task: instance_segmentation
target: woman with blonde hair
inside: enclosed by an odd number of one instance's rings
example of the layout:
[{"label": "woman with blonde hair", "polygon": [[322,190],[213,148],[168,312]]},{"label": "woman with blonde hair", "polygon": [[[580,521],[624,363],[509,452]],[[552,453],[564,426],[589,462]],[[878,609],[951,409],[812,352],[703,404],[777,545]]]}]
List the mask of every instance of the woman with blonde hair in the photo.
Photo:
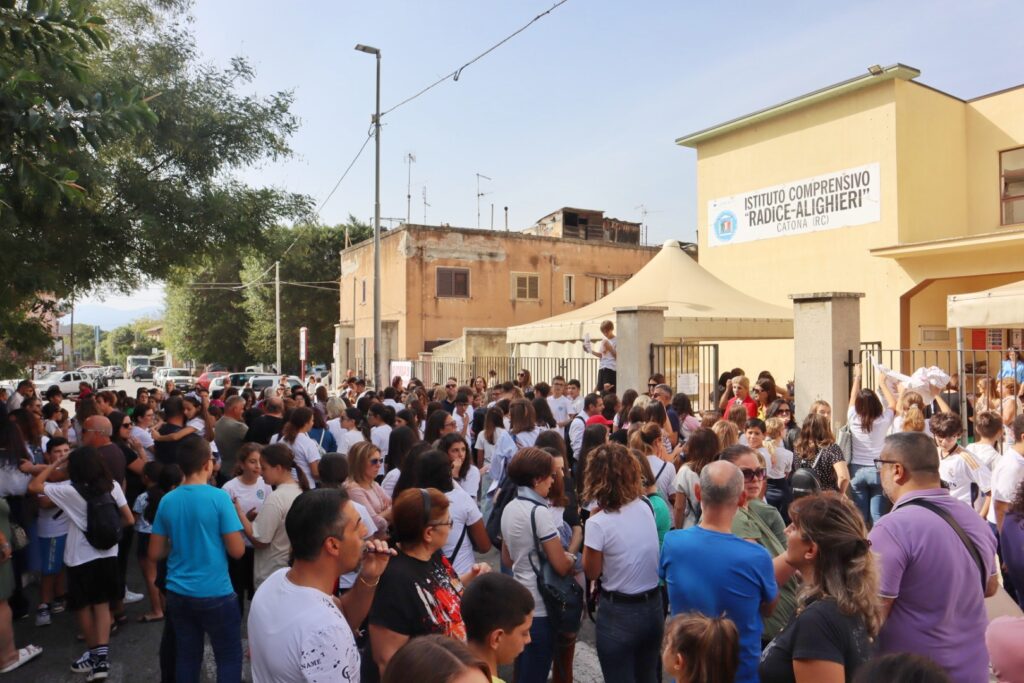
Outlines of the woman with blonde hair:
[{"label": "woman with blonde hair", "polygon": [[974,406],[975,414],[991,411],[999,411],[1000,403],[1000,399],[996,381],[990,376],[985,376],[977,380],[975,390],[976,401]]},{"label": "woman with blonde hair", "polygon": [[882,620],[879,595],[879,572],[863,517],[849,500],[838,494],[826,492],[797,499],[790,508],[792,522],[786,531],[787,537],[786,563],[801,574],[804,583],[797,600],[797,609],[791,621],[767,647],[762,656],[759,671],[762,683],[794,682],[799,683],[838,682],[850,680],[858,668],[873,657]]},{"label": "woman with blonde hair", "polygon": [[720,451],[739,442],[739,430],[734,422],[727,420],[718,420],[711,428],[718,438]]},{"label": "woman with blonde hair", "polygon": [[695,612],[677,615],[665,627],[662,661],[665,673],[680,683],[733,683],[739,664],[739,635],[735,624],[725,616],[711,617]]},{"label": "woman with blonde hair", "polygon": [[359,503],[367,509],[378,529],[387,529],[391,514],[392,501],[381,486],[375,479],[381,469],[383,460],[379,449],[370,442],[361,442],[354,445],[348,453],[349,475],[344,487],[353,501]]},{"label": "woman with blonde hair", "polygon": [[657,488],[657,492],[667,505],[673,505],[675,496],[674,483],[676,472],[671,455],[665,452],[663,434],[661,427],[653,422],[647,422],[631,433],[629,439],[629,448],[643,455],[652,471],[653,481]]},{"label": "woman with blonde hair", "polygon": [[[1017,394],[1018,387],[1015,379],[1011,377],[1005,377],[999,381],[1000,397],[999,411],[1001,415],[1004,425],[1013,426],[1016,417],[1022,413],[1022,403]],[[1008,448],[1012,448],[1015,438],[1012,428],[1005,430],[1005,443]]]}]

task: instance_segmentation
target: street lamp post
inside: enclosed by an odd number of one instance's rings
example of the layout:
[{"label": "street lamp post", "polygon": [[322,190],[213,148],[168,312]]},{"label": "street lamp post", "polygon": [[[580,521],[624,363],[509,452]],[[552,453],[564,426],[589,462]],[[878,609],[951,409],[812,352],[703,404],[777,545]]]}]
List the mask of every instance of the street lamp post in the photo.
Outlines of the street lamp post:
[{"label": "street lamp post", "polygon": [[382,390],[380,367],[381,363],[380,346],[382,333],[381,328],[380,231],[380,116],[380,89],[381,53],[379,49],[357,43],[355,50],[376,56],[376,110],[373,118],[376,156],[375,171],[375,205],[374,228],[373,309],[373,348],[374,370],[374,388],[378,391]]}]

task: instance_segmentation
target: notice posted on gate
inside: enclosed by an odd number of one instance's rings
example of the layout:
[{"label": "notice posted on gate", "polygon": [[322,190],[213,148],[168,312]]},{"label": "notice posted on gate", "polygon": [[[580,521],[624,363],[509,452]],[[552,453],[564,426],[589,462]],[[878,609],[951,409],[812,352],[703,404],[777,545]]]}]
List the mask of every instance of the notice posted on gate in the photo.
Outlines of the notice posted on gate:
[{"label": "notice posted on gate", "polygon": [[708,204],[708,245],[712,247],[867,224],[880,221],[880,197],[879,164],[873,163],[745,193],[711,200]]}]

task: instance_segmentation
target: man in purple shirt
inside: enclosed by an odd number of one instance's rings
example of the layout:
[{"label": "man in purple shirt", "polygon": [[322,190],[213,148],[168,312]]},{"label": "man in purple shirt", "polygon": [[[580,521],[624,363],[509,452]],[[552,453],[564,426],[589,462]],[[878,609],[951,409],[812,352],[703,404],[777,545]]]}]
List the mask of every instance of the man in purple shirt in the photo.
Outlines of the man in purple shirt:
[{"label": "man in purple shirt", "polygon": [[[885,622],[879,635],[880,653],[909,652],[927,656],[943,667],[957,683],[988,683],[988,659],[984,638],[987,621],[984,598],[995,594],[998,585],[995,562],[996,540],[985,522],[970,506],[950,496],[940,483],[938,454],[934,442],[924,434],[906,432],[887,437],[880,456],[876,461],[884,491],[894,504],[893,510],[876,523],[869,537],[881,564],[880,592]],[[920,501],[946,511],[963,530],[978,552],[983,572],[953,527],[934,511],[920,505]]]}]

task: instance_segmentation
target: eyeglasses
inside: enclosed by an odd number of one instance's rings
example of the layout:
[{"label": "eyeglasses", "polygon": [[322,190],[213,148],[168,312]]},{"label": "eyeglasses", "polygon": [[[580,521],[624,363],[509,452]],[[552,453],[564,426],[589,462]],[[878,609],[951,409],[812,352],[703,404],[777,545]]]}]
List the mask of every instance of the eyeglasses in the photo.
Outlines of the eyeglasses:
[{"label": "eyeglasses", "polygon": [[649,388],[653,388],[657,386],[657,384],[655,383],[650,383],[647,385]]},{"label": "eyeglasses", "polygon": [[882,465],[887,463],[890,464],[902,464],[898,461],[882,459],[874,459],[873,461],[876,468],[879,472],[882,468]]},{"label": "eyeglasses", "polygon": [[521,372],[517,374],[519,375],[517,376],[521,377],[525,376],[525,373],[523,372]]},{"label": "eyeglasses", "polygon": [[431,523],[426,526],[430,527],[442,527],[446,526],[449,527],[453,527],[454,521],[451,517],[447,521],[441,522],[437,522]]},{"label": "eyeglasses", "polygon": [[446,388],[457,388],[457,385],[455,384],[448,384],[447,383]]},{"label": "eyeglasses", "polygon": [[377,465],[383,462],[381,458],[371,458],[368,462],[372,465]]},{"label": "eyeglasses", "polygon": [[132,426],[130,422],[128,423],[124,423],[121,425],[119,426],[123,429],[125,428],[129,428]]},{"label": "eyeglasses", "polygon": [[780,416],[785,415],[787,416],[792,414],[790,410],[780,410],[775,413],[775,414]]},{"label": "eyeglasses", "polygon": [[766,468],[760,468],[752,469],[750,468],[740,468],[745,481],[752,481],[756,479],[764,479],[766,476]]}]

